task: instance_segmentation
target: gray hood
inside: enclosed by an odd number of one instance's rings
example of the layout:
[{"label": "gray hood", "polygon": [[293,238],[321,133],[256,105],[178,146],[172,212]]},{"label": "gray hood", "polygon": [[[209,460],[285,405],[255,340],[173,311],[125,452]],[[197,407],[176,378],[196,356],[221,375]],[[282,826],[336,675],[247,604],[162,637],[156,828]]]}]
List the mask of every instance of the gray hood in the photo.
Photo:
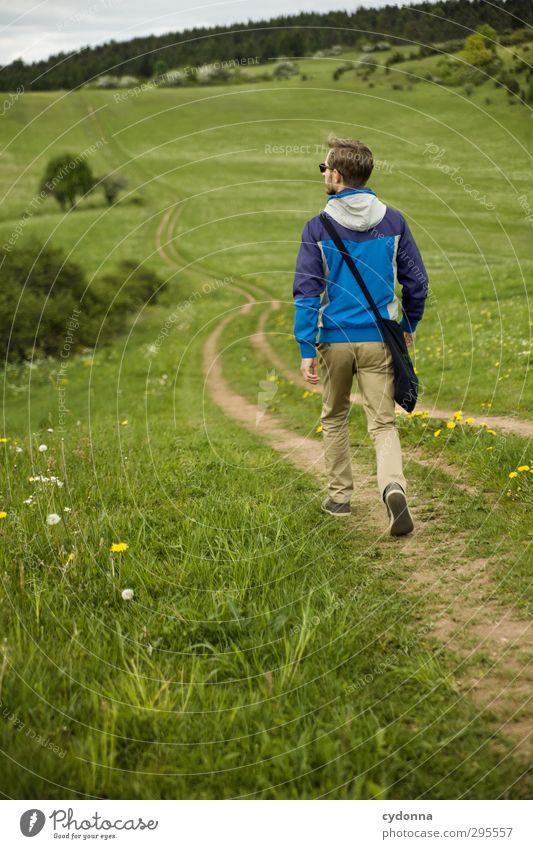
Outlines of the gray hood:
[{"label": "gray hood", "polygon": [[370,192],[359,192],[339,197],[333,196],[328,201],[324,210],[336,221],[341,225],[356,231],[366,231],[380,223],[384,217],[387,209],[386,205]]}]

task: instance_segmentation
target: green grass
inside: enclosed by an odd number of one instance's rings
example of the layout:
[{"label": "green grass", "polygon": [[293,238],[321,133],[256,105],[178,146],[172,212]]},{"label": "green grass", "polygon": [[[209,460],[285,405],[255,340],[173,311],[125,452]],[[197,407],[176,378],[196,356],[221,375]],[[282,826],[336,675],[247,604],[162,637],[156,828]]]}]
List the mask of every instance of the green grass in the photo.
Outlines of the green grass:
[{"label": "green grass", "polygon": [[[109,211],[94,196],[64,217],[47,200],[26,223],[21,240],[52,240],[95,276],[124,256],[144,260],[170,280],[159,305],[142,310],[122,339],[67,362],[65,430],[60,432],[56,361],[8,367],[4,384],[5,476],[3,487],[1,619],[4,665],[0,665],[2,793],[16,798],[139,797],[525,798],[529,793],[508,739],[492,740],[495,725],[456,686],[454,657],[431,642],[425,602],[402,588],[407,567],[393,540],[377,540],[364,519],[344,530],[318,512],[322,487],[222,414],[204,391],[202,345],[221,317],[243,303],[237,285],[255,284],[283,303],[270,320],[271,342],[288,365],[299,366],[292,334],[292,274],[302,226],[325,202],[316,166],[327,132],[363,137],[392,170],[377,170],[371,185],[387,202],[405,211],[429,269],[432,295],[417,340],[417,366],[427,397],[453,408],[532,417],[527,375],[530,320],[524,281],[532,269],[526,253],[532,232],[517,203],[517,194],[533,195],[525,149],[530,116],[496,91],[489,110],[477,89],[472,98],[426,84],[395,92],[381,76],[372,89],[354,79],[331,83],[331,64],[313,59],[314,79],[223,88],[151,91],[117,104],[111,91],[24,95],[3,118],[0,239],[5,242],[31,202],[48,156],[66,150],[80,152],[103,137],[106,143],[90,159],[97,174],[119,167],[129,180],[130,195]],[[477,500],[452,486],[447,475],[410,463],[409,479],[429,517],[433,498],[449,493],[450,516],[434,516],[435,570],[449,567],[446,540],[458,531],[471,539],[464,556],[499,548],[505,555],[490,566],[501,600],[526,610],[525,525],[510,518],[527,515],[527,492],[507,496],[508,472],[528,453],[524,439],[496,436],[490,464],[484,442],[459,431],[439,442],[414,419],[400,423],[405,444],[465,468],[481,489]],[[259,361],[246,339],[255,329],[258,313],[235,317],[222,339],[224,372],[233,387],[253,401],[270,365]],[[317,424],[320,402],[283,383],[272,407],[293,431],[308,432]],[[432,164],[424,150],[431,142],[445,148],[444,158],[498,205],[491,214]],[[165,329],[168,316],[214,277],[233,281],[194,300],[185,327]],[[361,461],[372,474],[373,458],[360,411],[353,410],[353,437]],[[180,209],[165,260],[156,250],[156,235],[166,209]],[[286,156],[267,152],[268,145],[311,145],[311,151]],[[65,486],[27,480],[36,475],[57,476]],[[33,731],[52,742],[64,756],[35,741]],[[127,541],[129,550],[111,556],[110,545]],[[133,602],[120,597],[126,586],[135,589]],[[53,511],[63,518],[57,526],[45,524]]]}]

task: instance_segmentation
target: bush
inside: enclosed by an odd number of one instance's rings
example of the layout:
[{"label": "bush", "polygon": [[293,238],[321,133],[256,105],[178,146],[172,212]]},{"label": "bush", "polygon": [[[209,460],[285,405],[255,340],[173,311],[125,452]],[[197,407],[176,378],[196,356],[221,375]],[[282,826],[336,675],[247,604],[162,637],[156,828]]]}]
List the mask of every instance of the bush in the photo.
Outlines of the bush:
[{"label": "bush", "polygon": [[375,59],[371,58],[361,60],[360,65],[360,70],[359,72],[363,74],[367,77],[370,73],[375,73],[378,67],[378,63]]},{"label": "bush", "polygon": [[110,304],[115,297],[115,303],[125,309],[139,308],[151,301],[155,302],[156,298],[162,288],[162,282],[156,273],[147,268],[140,266],[133,260],[122,260],[117,267],[101,276],[98,281],[98,289],[105,292],[105,300]]},{"label": "bush", "polygon": [[127,182],[125,178],[118,174],[111,173],[102,177],[97,180],[98,185],[102,188],[105,198],[109,206],[113,205],[116,201],[120,192],[124,190],[127,186]]},{"label": "bush", "polygon": [[3,285],[0,291],[0,321],[5,331],[0,340],[0,354],[11,361],[31,359],[36,355],[61,356],[68,338],[68,354],[82,347],[94,347],[99,339],[104,340],[123,330],[127,321],[128,314],[149,302],[154,303],[162,289],[162,282],[155,273],[130,261],[123,260],[117,268],[101,277],[88,288],[85,273],[79,265],[66,257],[60,249],[32,245],[19,247],[9,252],[0,252],[3,278]]},{"label": "bush", "polygon": [[399,63],[405,61],[405,58],[401,52],[395,51],[386,61],[385,65],[388,66]]},{"label": "bush", "polygon": [[65,261],[61,251],[48,247],[40,251],[22,247],[0,255],[2,265],[3,285],[0,291],[0,322],[5,331],[0,340],[0,350],[3,358],[16,360],[32,358],[35,349],[45,354],[56,354],[61,349],[65,335],[66,322],[76,309],[80,309],[80,299],[86,284],[85,276],[81,268],[71,261]]},{"label": "bush", "polygon": [[342,64],[338,66],[335,69],[333,73],[333,80],[337,80],[346,72],[354,69],[354,63],[351,61],[347,61]]},{"label": "bush", "polygon": [[414,55],[418,59],[422,59],[430,56],[440,52],[437,48],[431,45],[427,44],[428,45],[421,45],[418,52],[419,53]]},{"label": "bush", "polygon": [[109,75],[102,75],[93,82],[89,84],[89,87],[100,89],[114,89],[121,88],[126,89],[134,87],[139,84],[139,79],[136,77],[128,75],[123,76]]},{"label": "bush", "polygon": [[132,76],[126,75],[118,78],[117,85],[118,88],[128,89],[137,86],[139,83],[139,78]]},{"label": "bush", "polygon": [[277,64],[273,71],[273,77],[276,79],[286,79],[292,76],[299,74],[298,66],[293,63],[286,61]]},{"label": "bush", "polygon": [[513,95],[518,94],[520,87],[518,80],[508,71],[503,71],[499,76],[497,80],[497,84],[504,88],[508,90],[509,93]]},{"label": "bush", "polygon": [[93,84],[94,87],[100,89],[112,89],[117,87],[118,77],[111,75],[102,75],[95,80]]},{"label": "bush", "polygon": [[158,80],[158,86],[163,87],[182,86],[186,85],[189,81],[187,74],[179,70],[173,69],[165,72]]},{"label": "bush", "polygon": [[513,45],[520,44],[533,39],[533,32],[530,27],[526,28],[515,29],[511,34],[503,35],[500,39],[500,43],[503,45]]}]

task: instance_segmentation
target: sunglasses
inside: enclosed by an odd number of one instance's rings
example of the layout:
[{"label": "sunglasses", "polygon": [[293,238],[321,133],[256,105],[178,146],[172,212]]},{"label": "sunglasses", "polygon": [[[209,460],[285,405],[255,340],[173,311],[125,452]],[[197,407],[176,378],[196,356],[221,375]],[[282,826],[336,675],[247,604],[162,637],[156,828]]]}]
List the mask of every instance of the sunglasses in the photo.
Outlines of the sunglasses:
[{"label": "sunglasses", "polygon": [[325,173],[326,170],[337,170],[340,175],[342,176],[341,172],[334,168],[332,168],[325,163],[322,163],[318,166],[321,174]]}]

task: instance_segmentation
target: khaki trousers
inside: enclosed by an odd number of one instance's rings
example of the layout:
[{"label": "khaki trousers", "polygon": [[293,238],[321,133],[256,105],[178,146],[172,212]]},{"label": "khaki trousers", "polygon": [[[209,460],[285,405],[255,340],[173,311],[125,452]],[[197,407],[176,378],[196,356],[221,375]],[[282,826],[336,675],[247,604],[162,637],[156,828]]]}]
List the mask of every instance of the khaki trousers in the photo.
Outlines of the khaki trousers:
[{"label": "khaki trousers", "polygon": [[354,491],[348,425],[353,378],[356,374],[367,420],[368,432],[374,444],[377,462],[377,485],[381,495],[389,483],[398,482],[406,492],[406,481],[403,473],[401,448],[395,418],[393,361],[388,345],[381,341],[360,342],[318,343],[317,348],[317,357],[323,384],[323,404],[321,416],[325,451],[325,464],[329,482],[328,490],[330,498],[336,502],[349,502]]}]

